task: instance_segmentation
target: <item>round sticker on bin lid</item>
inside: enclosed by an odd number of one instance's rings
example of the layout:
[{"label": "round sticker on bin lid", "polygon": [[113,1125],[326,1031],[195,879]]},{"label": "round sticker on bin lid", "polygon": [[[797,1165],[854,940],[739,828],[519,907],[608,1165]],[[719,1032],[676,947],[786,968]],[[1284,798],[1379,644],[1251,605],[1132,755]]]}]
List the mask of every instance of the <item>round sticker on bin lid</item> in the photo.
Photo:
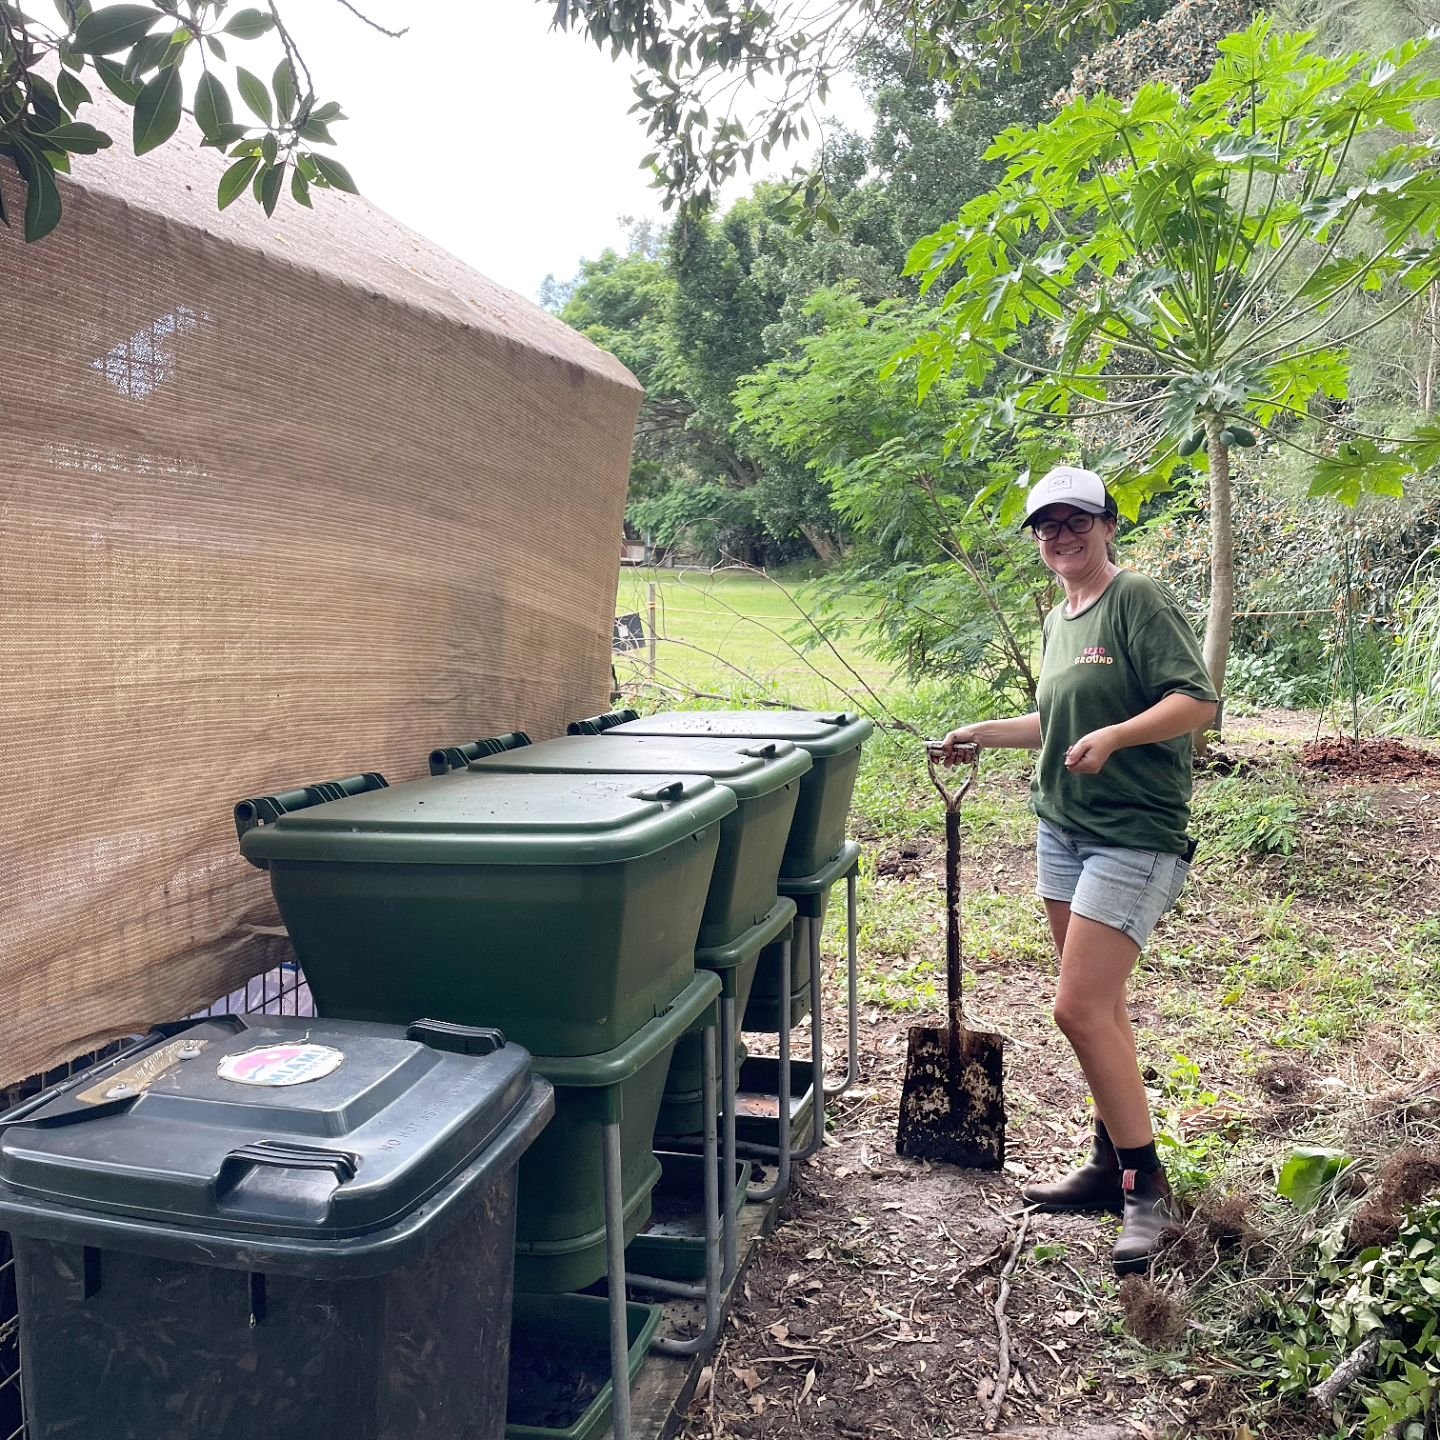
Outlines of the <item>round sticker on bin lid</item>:
[{"label": "round sticker on bin lid", "polygon": [[226,1056],[218,1066],[219,1077],[241,1084],[274,1087],[290,1086],[317,1080],[335,1071],[344,1060],[344,1052],[329,1046],[310,1043],[280,1043],[251,1049]]}]

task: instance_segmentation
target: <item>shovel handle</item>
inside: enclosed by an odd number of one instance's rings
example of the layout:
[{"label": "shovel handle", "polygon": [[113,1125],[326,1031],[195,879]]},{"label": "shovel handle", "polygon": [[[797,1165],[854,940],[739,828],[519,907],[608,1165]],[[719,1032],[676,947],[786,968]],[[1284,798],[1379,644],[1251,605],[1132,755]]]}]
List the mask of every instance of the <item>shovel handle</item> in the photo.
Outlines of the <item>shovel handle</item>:
[{"label": "shovel handle", "polygon": [[958,1074],[964,1032],[961,903],[961,808],[963,799],[978,782],[979,747],[969,747],[970,772],[958,790],[950,790],[941,772],[938,749],[927,746],[927,763],[931,779],[944,803],[945,827],[945,854],[947,1025],[952,1074]]}]

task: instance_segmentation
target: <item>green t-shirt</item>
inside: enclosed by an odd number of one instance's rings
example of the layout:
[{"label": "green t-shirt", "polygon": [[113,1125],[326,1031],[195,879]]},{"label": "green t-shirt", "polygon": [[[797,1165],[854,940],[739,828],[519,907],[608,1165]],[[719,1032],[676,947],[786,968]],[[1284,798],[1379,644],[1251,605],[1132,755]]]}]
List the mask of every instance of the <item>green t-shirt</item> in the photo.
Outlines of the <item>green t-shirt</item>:
[{"label": "green t-shirt", "polygon": [[1175,854],[1186,852],[1193,759],[1189,734],[1167,742],[1116,749],[1097,776],[1068,771],[1063,760],[1070,745],[1091,731],[1132,718],[1177,691],[1201,700],[1216,701],[1196,638],[1173,595],[1157,582],[1131,571],[1121,571],[1094,604],[1071,618],[1062,603],[1050,612],[1043,624],[1043,659],[1036,693],[1043,737],[1031,796],[1035,814],[1055,825],[1103,844]]}]

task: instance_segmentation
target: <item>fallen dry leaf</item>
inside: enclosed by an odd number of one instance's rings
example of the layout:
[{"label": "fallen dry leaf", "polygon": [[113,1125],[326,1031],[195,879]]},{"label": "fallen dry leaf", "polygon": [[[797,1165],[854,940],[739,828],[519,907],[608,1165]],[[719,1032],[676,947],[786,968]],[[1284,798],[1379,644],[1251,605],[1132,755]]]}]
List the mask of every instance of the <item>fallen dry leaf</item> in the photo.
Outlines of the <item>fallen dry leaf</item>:
[{"label": "fallen dry leaf", "polygon": [[734,1376],[745,1388],[748,1392],[752,1392],[760,1387],[763,1382],[758,1372],[752,1367],[732,1367],[731,1372]]}]

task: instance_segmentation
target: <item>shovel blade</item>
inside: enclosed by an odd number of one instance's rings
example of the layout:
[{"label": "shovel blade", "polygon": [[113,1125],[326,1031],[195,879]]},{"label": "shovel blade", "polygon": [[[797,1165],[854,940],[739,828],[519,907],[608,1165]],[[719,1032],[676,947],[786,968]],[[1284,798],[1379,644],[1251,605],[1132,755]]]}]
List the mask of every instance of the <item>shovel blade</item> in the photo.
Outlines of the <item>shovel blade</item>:
[{"label": "shovel blade", "polygon": [[1003,1168],[1006,1116],[1003,1093],[1003,1036],[992,1032],[962,1031],[959,1057],[952,1056],[948,1033],[940,1027],[910,1027],[906,1071],[901,1099],[896,1148],[899,1155],[969,1168],[996,1170]]}]

